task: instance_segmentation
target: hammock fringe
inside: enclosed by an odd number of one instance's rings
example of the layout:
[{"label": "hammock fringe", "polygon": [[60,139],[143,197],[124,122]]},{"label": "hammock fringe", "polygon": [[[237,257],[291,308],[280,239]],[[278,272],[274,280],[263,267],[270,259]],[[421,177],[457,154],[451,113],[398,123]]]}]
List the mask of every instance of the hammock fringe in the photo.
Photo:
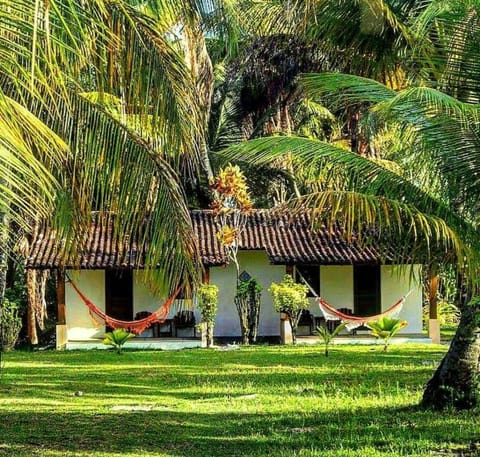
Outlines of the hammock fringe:
[{"label": "hammock fringe", "polygon": [[412,289],[393,305],[383,312],[376,315],[362,317],[345,314],[339,311],[328,303],[327,301],[320,297],[306,280],[298,270],[297,273],[316,299],[319,305],[321,311],[326,321],[331,320],[339,320],[345,323],[345,327],[350,331],[363,325],[368,326],[368,322],[376,321],[385,316],[397,316],[400,312],[407,298],[412,291]]},{"label": "hammock fringe", "polygon": [[379,314],[375,315],[362,317],[344,314],[330,305],[321,297],[316,297],[321,311],[324,316],[325,320],[340,320],[345,323],[348,331],[350,331],[363,325],[368,327],[368,323],[371,322],[376,321],[385,316],[397,316],[400,312],[406,299],[407,295],[399,300],[385,311]]},{"label": "hammock fringe", "polygon": [[154,323],[163,323],[167,317],[171,306],[176,298],[181,289],[180,285],[171,296],[155,311],[147,317],[139,320],[129,321],[125,321],[113,318],[100,309],[90,300],[86,297],[78,287],[73,280],[69,279],[69,282],[73,288],[88,308],[92,318],[92,313],[104,321],[106,325],[114,329],[123,328],[137,335],[140,334]]}]

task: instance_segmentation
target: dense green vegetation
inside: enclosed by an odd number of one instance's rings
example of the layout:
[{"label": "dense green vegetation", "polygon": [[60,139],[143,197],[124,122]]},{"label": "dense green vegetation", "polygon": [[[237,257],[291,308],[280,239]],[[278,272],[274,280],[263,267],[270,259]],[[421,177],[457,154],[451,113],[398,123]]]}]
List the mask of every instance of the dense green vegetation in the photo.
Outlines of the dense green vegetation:
[{"label": "dense green vegetation", "polygon": [[[298,209],[313,209],[317,223],[342,224],[350,234],[353,228],[361,234],[366,222],[386,231],[397,263],[416,261],[426,264],[429,279],[435,278],[449,264],[454,265],[455,301],[462,313],[459,329],[444,363],[432,381],[424,403],[442,408],[455,399],[456,407],[478,403],[479,301],[469,302],[478,292],[480,245],[478,211],[480,207],[479,160],[480,6],[477,0],[378,0],[315,1],[171,0],[47,1],[9,0],[0,5],[0,306],[9,281],[7,260],[21,233],[27,236],[46,220],[65,236],[65,260],[73,258],[94,210],[108,219],[114,214],[114,238],[120,240],[134,229],[150,235],[145,261],[152,289],[165,291],[196,279],[195,250],[188,209],[211,204],[208,183],[218,165],[231,159],[245,168],[256,206],[284,205]],[[44,323],[46,306],[36,285],[46,285],[45,273],[29,272],[29,341],[37,344],[36,328]]]},{"label": "dense green vegetation", "polygon": [[120,357],[113,351],[12,353],[6,354],[6,366],[0,384],[0,456],[145,456],[317,456],[342,457],[455,455],[474,456],[480,450],[478,410],[463,412],[448,411],[441,415],[417,408],[425,383],[445,352],[445,347],[424,345],[392,346],[387,354],[378,346],[332,347],[330,358],[325,358],[321,346],[278,347],[272,346],[246,347],[236,351],[204,350],[187,350],[175,352],[139,352],[126,350]]}]

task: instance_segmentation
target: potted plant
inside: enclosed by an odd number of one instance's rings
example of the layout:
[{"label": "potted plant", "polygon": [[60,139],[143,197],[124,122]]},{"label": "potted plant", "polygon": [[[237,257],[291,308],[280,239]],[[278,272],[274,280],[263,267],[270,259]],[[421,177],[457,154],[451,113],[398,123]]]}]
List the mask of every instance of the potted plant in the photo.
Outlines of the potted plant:
[{"label": "potted plant", "polygon": [[202,284],[197,291],[198,303],[201,313],[202,320],[206,333],[206,345],[208,349],[213,345],[213,334],[218,303],[218,286],[211,284]]},{"label": "potted plant", "polygon": [[274,308],[277,312],[284,313],[291,326],[292,334],[292,340],[293,344],[296,344],[296,336],[298,324],[303,310],[307,309],[309,305],[307,294],[308,287],[306,285],[295,283],[292,276],[287,274],[280,283],[272,283],[269,289],[268,289],[272,296]]}]

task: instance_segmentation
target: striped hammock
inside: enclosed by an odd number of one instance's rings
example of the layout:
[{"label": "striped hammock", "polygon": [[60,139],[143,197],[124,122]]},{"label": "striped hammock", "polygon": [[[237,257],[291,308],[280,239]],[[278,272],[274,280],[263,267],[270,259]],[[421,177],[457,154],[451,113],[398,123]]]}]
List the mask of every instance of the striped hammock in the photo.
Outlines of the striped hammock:
[{"label": "striped hammock", "polygon": [[376,321],[385,316],[396,317],[400,312],[406,299],[410,295],[411,290],[394,304],[383,312],[375,315],[361,317],[347,314],[341,312],[329,304],[326,300],[319,296],[298,270],[297,273],[302,280],[316,299],[319,305],[321,311],[326,321],[333,320],[339,320],[346,324],[345,326],[349,332],[350,331],[363,325],[368,326],[369,321],[370,322]]},{"label": "striped hammock", "polygon": [[123,321],[109,316],[84,295],[72,279],[68,279],[68,281],[87,307],[91,316],[95,315],[105,322],[106,325],[114,329],[123,328],[137,335],[140,334],[154,323],[163,323],[167,317],[171,306],[182,287],[178,287],[176,290],[158,309],[148,316],[142,319],[131,321]]},{"label": "striped hammock", "polygon": [[350,331],[363,325],[368,326],[369,321],[370,322],[376,321],[385,316],[393,317],[397,316],[400,312],[406,299],[410,292],[385,311],[379,314],[362,317],[350,315],[340,312],[329,304],[321,297],[316,297],[321,311],[326,321],[331,320],[339,320],[346,324],[346,328]]}]

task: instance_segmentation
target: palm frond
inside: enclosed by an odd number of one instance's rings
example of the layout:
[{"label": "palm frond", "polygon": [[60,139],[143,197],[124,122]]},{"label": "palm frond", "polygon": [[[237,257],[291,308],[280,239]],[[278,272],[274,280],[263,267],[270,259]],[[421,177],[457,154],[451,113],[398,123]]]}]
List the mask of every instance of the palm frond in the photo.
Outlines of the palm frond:
[{"label": "palm frond", "polygon": [[54,195],[58,188],[59,184],[50,170],[57,167],[62,167],[68,154],[68,148],[64,141],[21,105],[0,92],[0,208],[10,208],[10,212],[15,222],[24,229],[30,225],[28,221],[41,217],[47,217],[50,213],[53,203]]},{"label": "palm frond", "polygon": [[378,103],[392,98],[397,93],[381,83],[372,79],[366,78],[360,76],[326,72],[318,74],[313,73],[302,75],[300,79],[301,85],[309,96],[313,98],[320,98],[326,95],[338,97],[340,103]]},{"label": "palm frond", "polygon": [[[298,212],[311,211],[313,228],[326,223],[333,232],[334,225],[344,228],[347,237],[354,235],[357,241],[368,246],[372,242],[372,238],[378,240],[383,238],[385,248],[382,254],[385,260],[400,264],[407,263],[427,263],[442,258],[456,261],[461,268],[466,268],[466,258],[473,264],[474,255],[464,244],[463,234],[447,224],[443,219],[421,211],[414,205],[381,196],[351,191],[337,191],[333,190],[314,193],[291,201],[286,204],[292,215]],[[474,262],[478,266],[478,258]],[[373,232],[368,230],[374,228]]]}]

